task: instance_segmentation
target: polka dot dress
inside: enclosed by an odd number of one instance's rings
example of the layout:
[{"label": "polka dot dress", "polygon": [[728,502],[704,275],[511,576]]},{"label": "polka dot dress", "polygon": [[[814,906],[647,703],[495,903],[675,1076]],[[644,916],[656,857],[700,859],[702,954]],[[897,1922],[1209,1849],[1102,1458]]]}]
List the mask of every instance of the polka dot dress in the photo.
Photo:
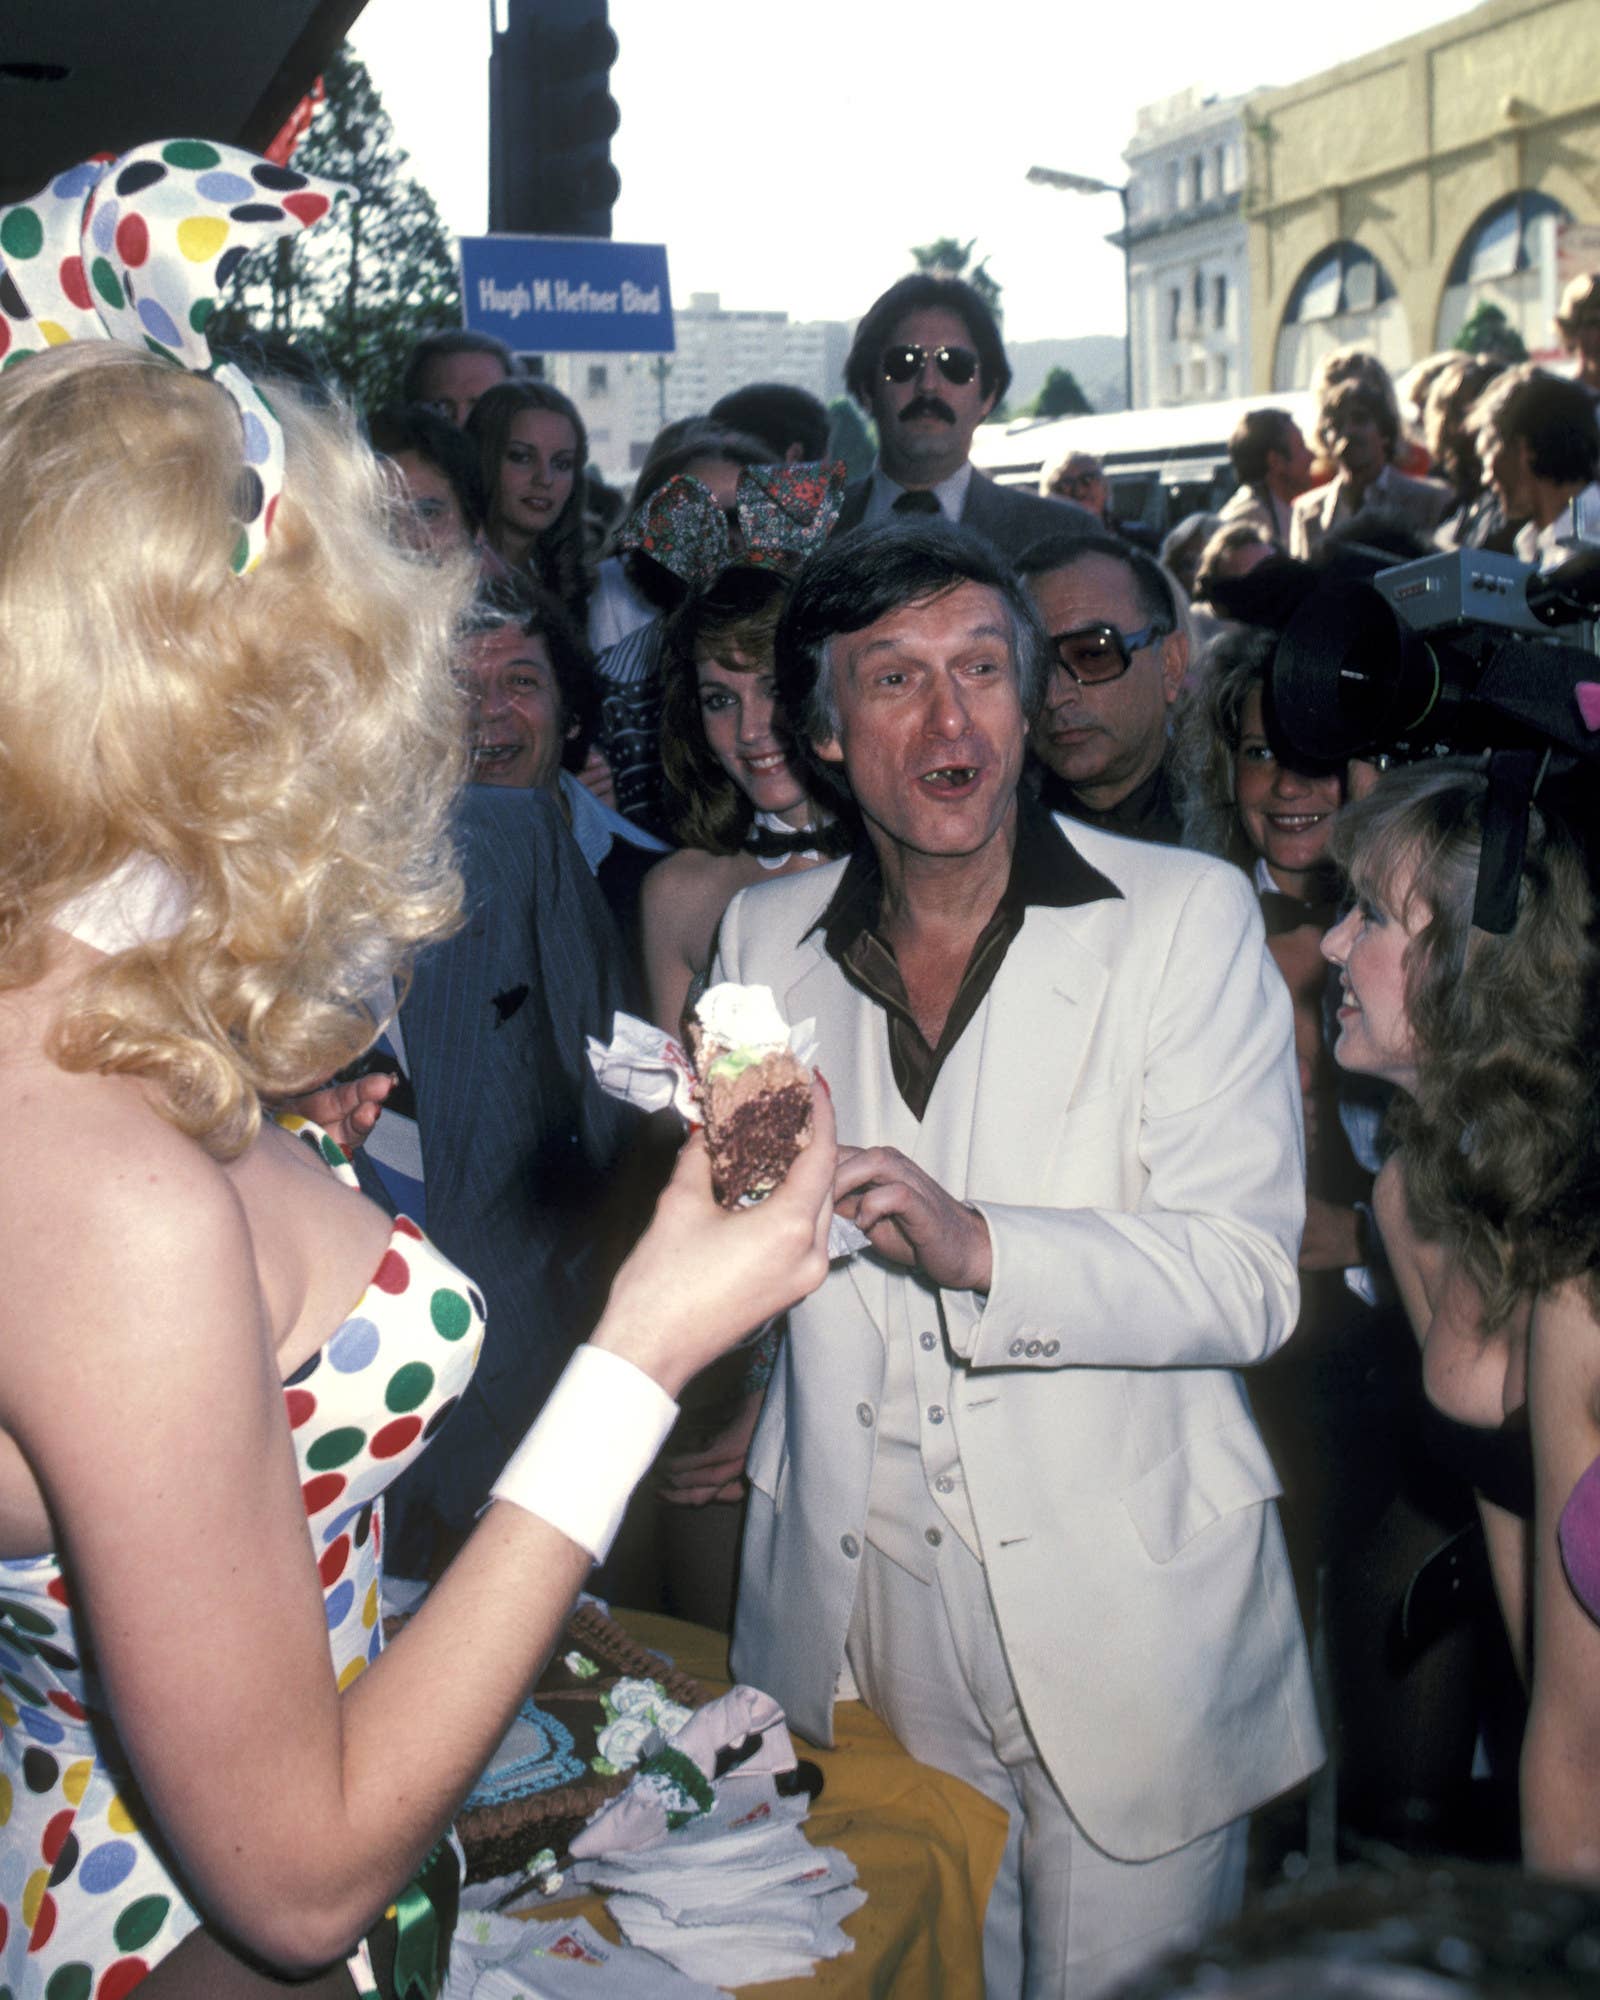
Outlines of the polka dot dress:
[{"label": "polka dot dress", "polygon": [[[0,2000],[120,2000],[198,1921],[143,1831],[144,1812],[103,1707],[94,1669],[79,1640],[67,1581],[53,1555],[0,1563]],[[341,1690],[358,1678],[382,1648],[379,1610],[382,1492],[441,1426],[471,1375],[485,1314],[480,1296],[405,1217],[400,1218],[367,1292],[333,1337],[284,1384],[286,1414],[294,1438],[312,1547],[321,1577],[332,1661]],[[302,1121],[287,1121],[352,1185],[356,1178],[333,1141]]]}]

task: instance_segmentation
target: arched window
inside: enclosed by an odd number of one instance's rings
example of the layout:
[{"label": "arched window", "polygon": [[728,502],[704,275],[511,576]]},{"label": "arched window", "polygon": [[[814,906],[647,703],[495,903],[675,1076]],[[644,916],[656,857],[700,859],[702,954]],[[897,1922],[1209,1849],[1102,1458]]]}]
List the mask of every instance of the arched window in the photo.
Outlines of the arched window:
[{"label": "arched window", "polygon": [[1402,310],[1383,266],[1363,247],[1347,239],[1331,246],[1308,263],[1291,293],[1279,331],[1274,359],[1273,388],[1277,391],[1308,389],[1321,358],[1338,348],[1358,344],[1375,352],[1393,375],[1411,363],[1411,341]]},{"label": "arched window", "polygon": [[1563,205],[1546,194],[1524,190],[1502,199],[1485,209],[1463,238],[1448,275],[1439,310],[1437,346],[1453,346],[1463,326],[1480,305],[1498,306],[1531,353],[1550,349],[1555,339],[1553,323],[1557,303],[1556,228],[1570,217]]}]

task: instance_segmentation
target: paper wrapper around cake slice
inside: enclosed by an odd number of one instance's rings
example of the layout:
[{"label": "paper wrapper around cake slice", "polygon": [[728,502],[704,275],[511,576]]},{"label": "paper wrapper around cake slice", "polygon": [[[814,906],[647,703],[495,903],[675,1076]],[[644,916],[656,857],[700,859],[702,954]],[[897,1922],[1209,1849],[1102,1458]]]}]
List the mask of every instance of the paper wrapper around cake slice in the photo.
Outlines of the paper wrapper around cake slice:
[{"label": "paper wrapper around cake slice", "polygon": [[[522,1719],[543,1734],[547,1755],[536,1765],[493,1763],[456,1817],[455,1828],[465,1850],[469,1885],[521,1872],[542,1849],[550,1848],[560,1862],[579,1830],[602,1805],[625,1789],[635,1773],[630,1769],[607,1775],[589,1768],[606,1718],[601,1697],[623,1679],[655,1681],[674,1702],[691,1709],[703,1706],[710,1697],[700,1684],[637,1644],[596,1606],[577,1606],[561,1632],[553,1655],[528,1697]],[[580,1675],[565,1663],[575,1653],[597,1671]]]},{"label": "paper wrapper around cake slice", "polygon": [[718,1074],[715,1060],[702,1068],[700,1098],[715,1192],[721,1204],[732,1209],[747,1200],[762,1198],[780,1184],[811,1135],[811,1072],[787,1050],[772,1053],[730,1075]]}]

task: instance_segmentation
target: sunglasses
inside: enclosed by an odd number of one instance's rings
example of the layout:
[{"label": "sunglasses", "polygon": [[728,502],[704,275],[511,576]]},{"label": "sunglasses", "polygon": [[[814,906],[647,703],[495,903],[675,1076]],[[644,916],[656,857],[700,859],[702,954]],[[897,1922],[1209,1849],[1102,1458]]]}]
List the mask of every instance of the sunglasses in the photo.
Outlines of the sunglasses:
[{"label": "sunglasses", "polygon": [[1170,634],[1170,628],[1154,620],[1141,629],[1125,634],[1109,623],[1098,622],[1049,636],[1058,664],[1080,685],[1098,685],[1116,680],[1128,671],[1135,653]]},{"label": "sunglasses", "polygon": [[909,383],[920,374],[926,362],[931,358],[944,379],[952,385],[961,386],[971,382],[978,370],[979,356],[973,351],[964,347],[941,346],[930,350],[918,345],[906,344],[887,348],[882,355],[882,368],[885,379],[896,384]]}]

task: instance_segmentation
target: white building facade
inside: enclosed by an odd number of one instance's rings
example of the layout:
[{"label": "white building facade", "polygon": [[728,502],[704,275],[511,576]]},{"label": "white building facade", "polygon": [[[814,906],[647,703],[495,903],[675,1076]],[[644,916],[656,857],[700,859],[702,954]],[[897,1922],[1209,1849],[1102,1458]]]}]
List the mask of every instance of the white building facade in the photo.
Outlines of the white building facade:
[{"label": "white building facade", "polygon": [[545,357],[545,377],[577,403],[589,430],[591,461],[609,482],[627,489],[643,462],[651,442],[663,423],[704,414],[725,394],[755,382],[782,382],[806,389],[826,404],[841,394],[843,365],[852,329],[842,322],[793,322],[785,312],[726,309],[717,293],[696,293],[674,309],[676,352],[665,356],[557,354]]},{"label": "white building facade", "polygon": [[1243,394],[1250,381],[1249,255],[1242,202],[1246,165],[1243,97],[1220,100],[1192,89],[1139,110],[1135,137],[1122,155],[1129,169],[1127,245],[1133,356],[1133,407],[1141,408],[1211,401]]}]

